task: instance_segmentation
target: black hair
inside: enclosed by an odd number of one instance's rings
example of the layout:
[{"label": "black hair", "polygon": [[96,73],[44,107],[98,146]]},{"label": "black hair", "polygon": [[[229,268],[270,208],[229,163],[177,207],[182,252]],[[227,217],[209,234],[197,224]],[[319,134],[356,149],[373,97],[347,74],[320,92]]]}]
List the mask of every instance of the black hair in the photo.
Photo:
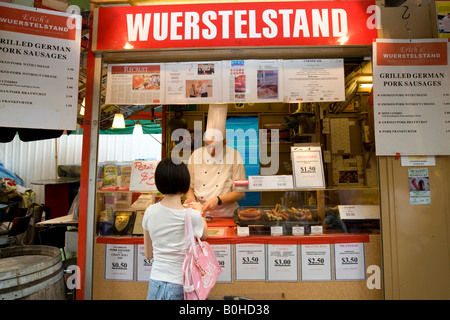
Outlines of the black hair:
[{"label": "black hair", "polygon": [[159,192],[163,194],[176,194],[180,193],[184,194],[188,192],[190,185],[190,176],[189,171],[186,165],[182,161],[180,164],[176,164],[169,158],[163,158],[159,163],[156,168],[155,173],[155,180],[156,186]]}]

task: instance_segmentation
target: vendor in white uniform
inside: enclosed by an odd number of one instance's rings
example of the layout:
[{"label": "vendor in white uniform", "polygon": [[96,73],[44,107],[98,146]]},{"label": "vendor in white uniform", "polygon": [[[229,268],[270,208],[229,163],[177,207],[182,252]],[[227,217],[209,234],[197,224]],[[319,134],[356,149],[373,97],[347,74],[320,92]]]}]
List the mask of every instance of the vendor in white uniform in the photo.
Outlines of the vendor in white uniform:
[{"label": "vendor in white uniform", "polygon": [[206,216],[226,218],[233,217],[234,211],[238,206],[237,202],[245,196],[245,192],[238,192],[234,191],[234,180],[239,179],[245,179],[245,170],[242,158],[238,151],[232,148],[227,147],[225,124],[227,112],[227,105],[210,105],[208,115],[207,129],[205,133],[205,146],[194,151],[189,159],[188,166],[191,178],[191,183],[190,188],[186,196],[186,203],[197,201],[203,205],[203,211]]}]

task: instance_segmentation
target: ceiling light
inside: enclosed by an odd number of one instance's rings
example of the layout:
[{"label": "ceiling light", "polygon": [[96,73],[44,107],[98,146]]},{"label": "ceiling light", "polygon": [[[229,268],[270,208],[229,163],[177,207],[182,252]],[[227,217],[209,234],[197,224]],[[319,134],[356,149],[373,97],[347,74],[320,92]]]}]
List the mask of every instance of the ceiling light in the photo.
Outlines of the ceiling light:
[{"label": "ceiling light", "polygon": [[119,112],[115,114],[112,126],[112,129],[119,128],[125,128],[125,123],[123,114]]},{"label": "ceiling light", "polygon": [[133,130],[133,135],[143,135],[143,129],[141,124],[140,123],[136,123]]}]

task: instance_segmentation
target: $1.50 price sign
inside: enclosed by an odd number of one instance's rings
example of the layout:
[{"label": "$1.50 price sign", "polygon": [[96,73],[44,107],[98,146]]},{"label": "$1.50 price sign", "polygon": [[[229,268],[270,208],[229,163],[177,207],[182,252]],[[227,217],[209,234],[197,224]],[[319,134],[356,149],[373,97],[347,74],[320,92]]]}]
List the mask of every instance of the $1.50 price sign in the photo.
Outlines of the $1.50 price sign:
[{"label": "$1.50 price sign", "polygon": [[294,188],[325,188],[323,165],[321,146],[313,146],[295,147],[291,147],[292,164],[294,175]]},{"label": "$1.50 price sign", "polygon": [[268,281],[298,281],[298,249],[297,245],[268,245],[267,254],[268,276]]}]

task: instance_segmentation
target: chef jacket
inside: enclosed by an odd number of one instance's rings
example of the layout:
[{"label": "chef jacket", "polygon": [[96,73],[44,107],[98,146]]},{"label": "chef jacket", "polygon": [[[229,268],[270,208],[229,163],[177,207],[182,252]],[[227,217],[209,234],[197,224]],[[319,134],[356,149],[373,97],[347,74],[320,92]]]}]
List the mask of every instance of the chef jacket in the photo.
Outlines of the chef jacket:
[{"label": "chef jacket", "polygon": [[[194,190],[194,193],[198,201],[202,204],[211,198],[231,192],[234,188],[234,180],[239,179],[245,179],[245,170],[242,158],[237,150],[227,147],[224,148],[224,153],[223,157],[211,157],[205,146],[194,151],[188,161],[188,168],[190,173],[191,181],[190,187]],[[219,206],[212,212],[207,212],[204,214],[214,217],[232,217],[236,208],[238,208],[237,202],[230,204],[223,204]]]}]

